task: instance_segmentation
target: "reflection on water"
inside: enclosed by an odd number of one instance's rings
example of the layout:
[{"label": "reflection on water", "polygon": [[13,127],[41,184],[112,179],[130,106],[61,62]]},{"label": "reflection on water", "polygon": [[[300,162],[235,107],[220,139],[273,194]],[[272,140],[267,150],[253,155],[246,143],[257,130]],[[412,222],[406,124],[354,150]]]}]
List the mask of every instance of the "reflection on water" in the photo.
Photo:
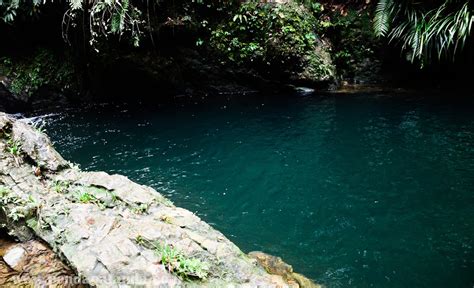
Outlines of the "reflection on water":
[{"label": "reflection on water", "polygon": [[474,232],[474,115],[471,103],[440,101],[428,96],[339,95],[302,98],[261,99],[250,102],[140,110],[94,108],[69,111],[48,120],[48,133],[64,156],[90,170],[103,170],[113,173],[122,173],[143,184],[151,185],[169,197],[178,205],[195,212],[225,234],[246,251],[261,250],[281,256],[299,271],[332,287],[470,287],[474,282],[473,236]]}]

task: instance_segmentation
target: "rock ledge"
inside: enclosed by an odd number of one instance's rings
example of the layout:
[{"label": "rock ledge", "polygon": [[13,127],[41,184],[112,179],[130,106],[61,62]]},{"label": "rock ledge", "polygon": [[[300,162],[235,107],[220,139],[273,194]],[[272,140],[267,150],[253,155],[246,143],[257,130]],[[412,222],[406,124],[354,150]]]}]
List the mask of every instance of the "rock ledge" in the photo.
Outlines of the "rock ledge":
[{"label": "rock ledge", "polygon": [[[110,175],[104,172],[84,172],[62,158],[53,147],[48,137],[27,124],[4,113],[0,113],[0,222],[10,233],[23,242],[36,237],[46,242],[77,274],[88,285],[100,287],[127,287],[140,285],[147,287],[199,287],[319,287],[299,274],[288,278],[287,271],[292,267],[281,261],[284,269],[264,268],[266,261],[259,261],[263,256],[259,254],[257,260],[245,254],[221,233],[210,226],[188,210],[176,207],[167,199],[150,187],[139,185],[120,175]],[[286,274],[276,273],[283,270]]]}]

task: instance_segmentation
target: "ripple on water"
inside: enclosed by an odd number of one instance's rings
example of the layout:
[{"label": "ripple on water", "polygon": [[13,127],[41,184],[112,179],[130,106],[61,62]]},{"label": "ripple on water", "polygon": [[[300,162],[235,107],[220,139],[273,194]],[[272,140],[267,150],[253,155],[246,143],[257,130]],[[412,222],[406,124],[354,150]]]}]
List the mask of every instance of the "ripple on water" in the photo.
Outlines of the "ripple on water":
[{"label": "ripple on water", "polygon": [[261,250],[281,256],[299,271],[324,283],[329,287],[471,287],[474,282],[474,252],[473,248],[474,222],[474,115],[468,105],[447,102],[442,105],[426,96],[395,97],[356,95],[290,99],[270,99],[264,103],[226,104],[226,108],[212,106],[139,111],[127,108],[122,114],[106,110],[74,110],[48,118],[48,132],[63,155],[89,169],[122,173],[143,184],[149,185],[168,196],[178,205],[189,209],[222,231],[246,251]]}]

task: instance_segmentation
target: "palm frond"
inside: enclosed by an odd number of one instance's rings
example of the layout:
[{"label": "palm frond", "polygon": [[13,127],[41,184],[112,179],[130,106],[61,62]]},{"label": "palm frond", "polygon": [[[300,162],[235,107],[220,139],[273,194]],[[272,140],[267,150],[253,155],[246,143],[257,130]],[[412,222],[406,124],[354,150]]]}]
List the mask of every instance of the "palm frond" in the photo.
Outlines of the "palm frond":
[{"label": "palm frond", "polygon": [[374,28],[376,36],[380,37],[382,36],[386,36],[388,32],[390,27],[389,24],[390,19],[392,16],[390,12],[391,12],[393,5],[394,5],[393,0],[380,0],[377,5],[375,12],[374,24]]},{"label": "palm frond", "polygon": [[410,59],[413,63],[416,59],[426,62],[431,61],[433,53],[437,55],[438,59],[452,55],[453,57],[464,48],[467,40],[471,35],[472,28],[474,21],[474,13],[469,1],[465,0],[446,0],[437,7],[428,9],[422,5],[407,1],[392,2],[392,0],[380,0],[375,13],[374,24],[375,33],[379,36],[386,36],[390,42],[396,41],[400,43],[402,50],[410,54]]}]

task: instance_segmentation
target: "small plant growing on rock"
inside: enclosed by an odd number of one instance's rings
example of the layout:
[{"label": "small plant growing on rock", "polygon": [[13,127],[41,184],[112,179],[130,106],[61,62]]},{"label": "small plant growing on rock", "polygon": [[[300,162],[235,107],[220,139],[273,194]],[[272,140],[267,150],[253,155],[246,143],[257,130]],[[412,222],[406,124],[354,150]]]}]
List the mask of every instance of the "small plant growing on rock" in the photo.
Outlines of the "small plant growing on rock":
[{"label": "small plant growing on rock", "polygon": [[57,193],[61,194],[66,193],[71,184],[70,182],[66,181],[56,180],[58,181],[54,181],[51,186],[53,190]]},{"label": "small plant growing on rock", "polygon": [[17,204],[21,203],[21,199],[15,196],[10,193],[11,192],[8,188],[4,186],[0,186],[0,204],[4,210],[4,206],[8,204]]},{"label": "small plant growing on rock", "polygon": [[8,188],[4,186],[0,186],[0,199],[2,200],[6,197],[7,197],[9,193],[9,189]]},{"label": "small plant growing on rock", "polygon": [[41,121],[36,121],[38,122],[32,122],[31,125],[35,131],[40,132],[38,133],[44,134],[46,131],[45,126],[45,122]]},{"label": "small plant growing on rock", "polygon": [[207,264],[196,258],[184,258],[179,261],[179,265],[177,267],[177,274],[180,275],[184,275],[184,277],[193,276],[191,277],[196,277],[200,279],[205,279],[209,273],[209,267]]},{"label": "small plant growing on rock", "polygon": [[96,197],[91,194],[87,193],[82,193],[84,194],[79,195],[79,201],[82,203],[89,203],[97,199],[96,198]]},{"label": "small plant growing on rock", "polygon": [[150,204],[147,204],[143,203],[137,206],[132,208],[132,211],[136,214],[147,214],[150,207]]},{"label": "small plant growing on rock", "polygon": [[168,224],[172,224],[172,222],[173,218],[171,216],[167,215],[162,215],[160,218],[161,221]]},{"label": "small plant growing on rock", "polygon": [[140,235],[136,237],[136,242],[140,245],[153,250],[158,257],[161,264],[165,266],[168,271],[176,275],[180,278],[184,280],[199,279],[203,280],[207,278],[210,268],[208,264],[196,258],[186,256],[182,252],[170,245],[161,243],[157,241],[152,242]]},{"label": "small plant growing on rock", "polygon": [[99,199],[93,195],[87,192],[83,192],[85,193],[78,194],[76,195],[77,199],[80,203],[84,203],[84,204],[88,203],[92,203],[97,205],[102,210],[106,208],[105,204]]},{"label": "small plant growing on rock", "polygon": [[75,201],[82,203],[91,203],[96,205],[102,210],[108,207],[114,207],[119,200],[118,196],[113,192],[101,187],[91,186],[78,186],[76,191],[72,194]]},{"label": "small plant growing on rock", "polygon": [[172,205],[173,207],[173,202],[167,198],[162,196],[159,197],[158,198],[157,196],[156,201],[159,203],[165,206],[171,207]]},{"label": "small plant growing on rock", "polygon": [[7,216],[15,222],[23,218],[26,218],[26,216],[23,210],[23,207],[19,206],[21,207],[15,207],[12,209],[10,211]]},{"label": "small plant growing on rock", "polygon": [[[7,217],[13,221],[18,221],[22,219],[30,217],[36,214],[40,206],[37,200],[30,195],[26,200],[18,197],[12,193],[7,187],[0,185],[0,208],[5,212]],[[7,204],[14,204],[7,209]],[[10,207],[13,206],[13,208]]]},{"label": "small plant growing on rock", "polygon": [[15,140],[11,137],[9,137],[8,141],[7,139],[7,144],[6,148],[9,153],[15,156],[19,156],[19,155],[21,151],[21,142],[17,140]]}]

